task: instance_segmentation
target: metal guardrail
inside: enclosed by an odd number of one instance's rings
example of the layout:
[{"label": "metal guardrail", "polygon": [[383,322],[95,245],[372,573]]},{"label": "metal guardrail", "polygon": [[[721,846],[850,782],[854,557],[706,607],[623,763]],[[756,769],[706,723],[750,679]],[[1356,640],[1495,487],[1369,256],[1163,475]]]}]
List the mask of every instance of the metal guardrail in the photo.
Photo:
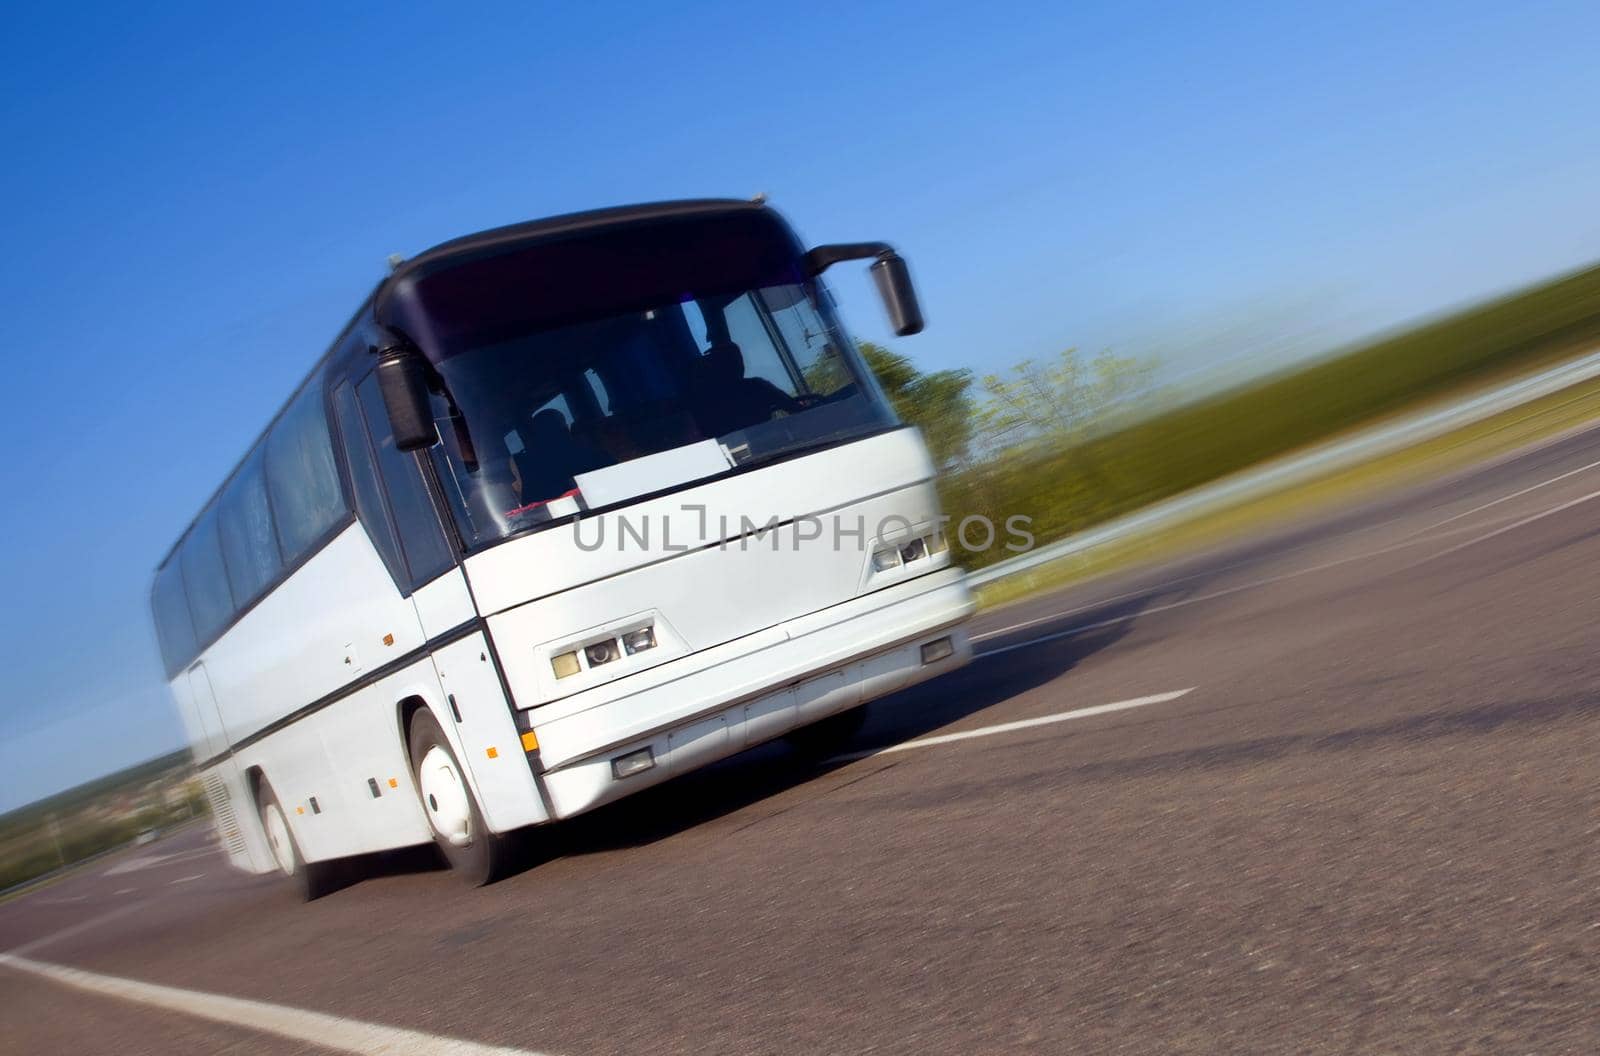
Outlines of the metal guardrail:
[{"label": "metal guardrail", "polygon": [[979,586],[1031,570],[1124,537],[1195,516],[1405,447],[1434,437],[1600,375],[1600,350],[1447,407],[1372,428],[1359,434],[1222,479],[1039,548],[969,573],[968,585]]}]

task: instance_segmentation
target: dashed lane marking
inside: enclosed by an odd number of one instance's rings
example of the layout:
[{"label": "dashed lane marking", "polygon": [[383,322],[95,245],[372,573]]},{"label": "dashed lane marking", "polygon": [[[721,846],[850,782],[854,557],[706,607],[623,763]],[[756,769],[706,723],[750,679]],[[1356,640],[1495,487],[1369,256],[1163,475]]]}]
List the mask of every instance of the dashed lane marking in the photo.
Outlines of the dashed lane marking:
[{"label": "dashed lane marking", "polygon": [[1189,687],[1184,689],[1109,703],[1028,719],[1013,721],[954,733],[932,736],[871,749],[841,754],[825,761],[829,763],[854,761],[880,755],[926,748],[1034,728],[1172,701],[1184,696],[1198,687]]},{"label": "dashed lane marking", "polygon": [[1581,504],[1600,497],[1600,491],[1595,491],[1485,533],[1438,552],[1426,556],[1408,566],[1406,570],[1455,553],[1524,526],[1565,511]]},{"label": "dashed lane marking", "polygon": [[1417,534],[1424,533],[1454,522],[1458,520],[1530,493],[1578,474],[1600,466],[1600,460],[1597,460],[1481,504],[1419,529]]}]

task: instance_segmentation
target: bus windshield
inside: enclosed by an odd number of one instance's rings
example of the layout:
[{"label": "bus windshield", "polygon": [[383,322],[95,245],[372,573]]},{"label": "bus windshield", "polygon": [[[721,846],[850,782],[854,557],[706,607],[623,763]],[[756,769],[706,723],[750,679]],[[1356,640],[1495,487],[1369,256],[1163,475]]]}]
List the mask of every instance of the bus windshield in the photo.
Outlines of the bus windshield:
[{"label": "bus windshield", "polygon": [[[895,426],[895,419],[817,284],[801,274],[791,235],[759,216],[763,224],[696,221],[612,233],[609,241],[592,237],[478,258],[425,276],[408,287],[395,320],[430,357],[441,384],[434,404],[441,440],[432,453],[465,542],[470,548],[555,522],[578,510],[604,508]],[[623,310],[597,310],[608,300]]]}]

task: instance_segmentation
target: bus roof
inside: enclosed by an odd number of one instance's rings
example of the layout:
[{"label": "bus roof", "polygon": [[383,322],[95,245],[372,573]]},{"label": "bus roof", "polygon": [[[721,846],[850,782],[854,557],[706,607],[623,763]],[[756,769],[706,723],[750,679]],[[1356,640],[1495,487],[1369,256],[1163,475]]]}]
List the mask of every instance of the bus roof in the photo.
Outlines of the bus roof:
[{"label": "bus roof", "polygon": [[212,505],[299,392],[324,369],[347,336],[399,280],[419,277],[441,263],[524,242],[568,235],[587,229],[681,217],[722,215],[765,210],[763,199],[685,199],[604,208],[558,215],[494,228],[444,241],[401,263],[375,287],[294,389],[176,538],[157,565],[157,572],[167,565],[202,514]]}]

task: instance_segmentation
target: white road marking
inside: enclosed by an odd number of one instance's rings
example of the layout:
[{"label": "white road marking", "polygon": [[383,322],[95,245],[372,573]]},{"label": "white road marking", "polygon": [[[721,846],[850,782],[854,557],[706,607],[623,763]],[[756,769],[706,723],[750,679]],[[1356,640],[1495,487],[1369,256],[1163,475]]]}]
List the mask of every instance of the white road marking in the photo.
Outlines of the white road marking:
[{"label": "white road marking", "polygon": [[[1383,547],[1251,581],[1188,598],[1143,608],[1135,612],[1078,625],[1021,642],[975,652],[974,659],[996,656],[1015,650],[1062,639],[1158,613],[1205,602],[1384,555],[1450,536],[1476,530],[1482,526],[1468,524],[1445,530],[1433,536],[1410,537]],[[1422,558],[1401,568],[1406,570],[1541,519],[1600,496],[1600,492],[1594,492],[1534,515],[1517,520],[1477,537]],[[1107,599],[975,635],[970,640],[975,644],[1039,624],[1052,622],[1075,613],[1102,607],[1118,599]],[[1128,597],[1157,593],[1170,584],[1159,584],[1146,589],[1119,596]],[[1180,582],[1192,575],[1170,582]]]},{"label": "white road marking", "polygon": [[[1427,538],[1411,538],[1373,550],[1242,583],[1205,594],[1143,609],[1136,613],[1110,618],[1003,647],[976,653],[977,657],[994,656],[1019,648],[1061,638],[1155,613],[1199,603],[1376,557],[1432,541]],[[1033,626],[1053,622],[1078,612],[1092,610],[1128,598],[1157,593],[1176,583],[1225,570],[1238,565],[1229,565],[1164,582],[1156,585],[989,631],[970,637],[974,644]],[[1466,525],[1440,533],[1444,538],[1474,530],[1477,526]]]},{"label": "white road marking", "polygon": [[137,889],[135,888],[123,888],[115,891],[114,894],[118,896],[136,893]]},{"label": "white road marking", "polygon": [[1104,704],[1034,718],[1003,723],[955,733],[927,737],[882,747],[837,755],[827,759],[827,763],[854,761],[880,755],[925,748],[1076,720],[1176,700],[1193,691],[1197,686],[1184,689]]},{"label": "white road marking", "polygon": [[1500,497],[1419,529],[1418,533],[1427,532],[1437,528],[1527,494],[1580,473],[1600,466],[1600,459]]},{"label": "white road marking", "polygon": [[134,872],[153,867],[176,856],[167,854],[165,855],[147,855],[127,859],[107,869],[102,875],[111,876]]},{"label": "white road marking", "polygon": [[1413,568],[1425,563],[1460,551],[1476,544],[1493,538],[1600,497],[1600,491],[1595,491],[1558,505],[1470,539],[1441,551],[1428,555],[1407,568]]},{"label": "white road marking", "polygon": [[540,1056],[528,1050],[487,1045],[428,1033],[387,1026],[265,1002],[143,982],[28,959],[11,954],[0,954],[0,963],[81,990],[293,1040],[323,1049],[381,1056]]},{"label": "white road marking", "polygon": [[173,885],[185,883],[204,878],[208,874],[202,873],[198,873],[176,879],[169,881],[169,885]]}]

